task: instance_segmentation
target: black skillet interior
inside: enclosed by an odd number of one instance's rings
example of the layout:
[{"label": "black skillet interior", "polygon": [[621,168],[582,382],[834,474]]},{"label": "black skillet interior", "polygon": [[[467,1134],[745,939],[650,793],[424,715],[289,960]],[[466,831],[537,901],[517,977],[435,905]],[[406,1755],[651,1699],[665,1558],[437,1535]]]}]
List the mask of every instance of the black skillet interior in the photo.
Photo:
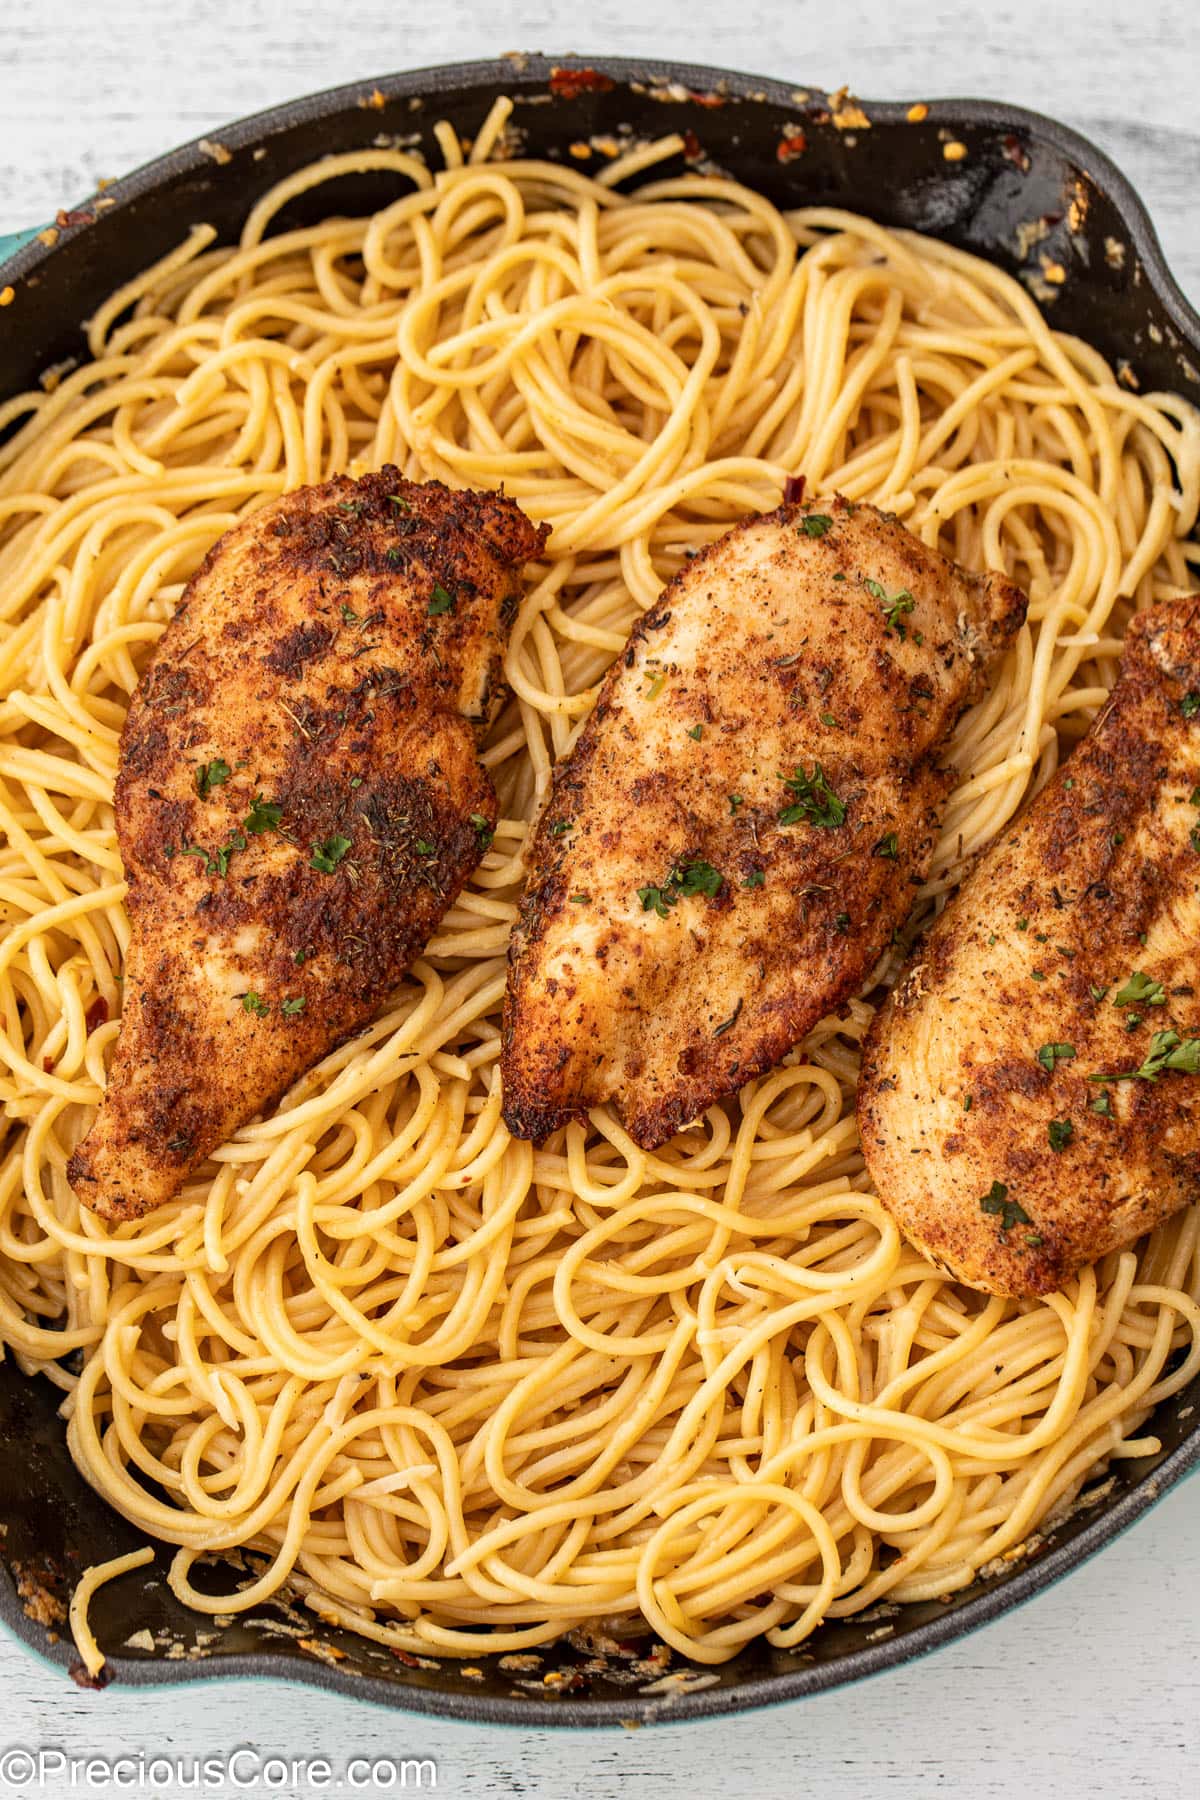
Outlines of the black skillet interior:
[{"label": "black skillet interior", "polygon": [[[83,351],[80,323],[111,290],[178,243],[187,225],[206,220],[231,240],[255,199],[277,180],[319,156],[411,136],[436,164],[432,125],[443,116],[471,136],[498,94],[512,94],[526,154],[603,167],[603,151],[580,161],[570,148],[600,137],[640,139],[679,130],[687,147],[666,169],[715,164],[785,205],[830,204],[935,235],[987,257],[1024,280],[1052,322],[1097,344],[1132,388],[1175,390],[1200,404],[1200,321],[1170,278],[1144,209],[1118,171],[1080,137],[1038,116],[984,101],[876,104],[704,68],[601,59],[595,67],[532,56],[396,75],[296,102],[170,154],[69,214],[53,247],[35,241],[0,270],[15,295],[0,315],[0,398],[34,385],[41,370]],[[266,1607],[222,1627],[179,1606],[163,1580],[168,1557],[99,1591],[91,1615],[114,1676],[135,1683],[239,1673],[287,1675],[412,1709],[477,1720],[583,1725],[704,1715],[742,1709],[823,1689],[905,1660],[1018,1603],[1115,1535],[1200,1458],[1200,1382],[1158,1410],[1159,1455],[1120,1463],[1086,1506],[1022,1561],[946,1600],[826,1624],[799,1654],[754,1645],[717,1671],[670,1660],[671,1679],[634,1656],[611,1658],[603,1674],[581,1668],[587,1657],[563,1645],[519,1666],[496,1656],[478,1659],[473,1675],[453,1660],[424,1666],[321,1624],[308,1612]],[[61,1627],[47,1634],[83,1567],[139,1546],[139,1536],[84,1485],[68,1457],[51,1385],[27,1380],[9,1359],[0,1371],[0,1615],[33,1646],[67,1666],[76,1660]],[[398,193],[394,174],[346,176],[288,204],[281,225],[376,208]]]}]

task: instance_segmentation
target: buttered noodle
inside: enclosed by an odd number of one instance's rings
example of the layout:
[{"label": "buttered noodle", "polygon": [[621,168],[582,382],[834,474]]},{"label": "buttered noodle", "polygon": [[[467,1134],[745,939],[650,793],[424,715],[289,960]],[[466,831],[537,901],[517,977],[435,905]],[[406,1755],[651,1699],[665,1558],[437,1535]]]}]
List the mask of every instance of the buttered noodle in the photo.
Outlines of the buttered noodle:
[{"label": "buttered noodle", "polygon": [[[1195,587],[1200,424],[1180,399],[1127,392],[1094,349],[1051,331],[1023,289],[993,267],[940,244],[825,208],[781,215],[762,196],[712,176],[653,177],[674,139],[590,177],[573,167],[502,159],[503,102],[470,153],[441,125],[442,171],[391,149],[327,159],[271,191],[229,249],[205,227],[102,307],[89,326],[92,362],[0,411],[0,807],[0,1081],[7,1110],[0,1179],[0,1338],[63,1390],[72,1453],[89,1482],[127,1518],[175,1546],[174,1591],[207,1613],[253,1608],[283,1588],[363,1635],[414,1653],[523,1649],[587,1621],[637,1615],[675,1649],[717,1663],[758,1633],[795,1647],[826,1617],[954,1592],[1064,1506],[1107,1460],[1146,1452],[1148,1413],[1200,1367],[1200,1211],[1191,1210],[1042,1301],[1008,1302],[956,1287],[906,1245],[867,1187],[852,1099],[864,1001],[657,1154],[639,1152],[606,1108],[537,1149],[509,1139],[499,1117],[498,1024],[526,830],[632,622],[686,557],[746,512],[775,506],[785,476],[882,504],[969,567],[1004,566],[1030,593],[1030,624],[955,738],[956,787],[919,920],[1087,727],[1114,680],[1129,610]],[[300,1080],[271,1114],[242,1129],[172,1206],[112,1227],[78,1207],[63,1170],[92,1113],[118,1027],[126,918],[110,796],[128,698],[191,574],[222,531],[284,489],[392,460],[413,478],[504,488],[553,533],[511,637],[508,702],[485,741],[503,819],[484,862],[377,1023]],[[265,235],[290,195],[363,167],[394,183],[395,200],[376,215]],[[248,1546],[255,1572],[233,1595],[192,1585],[198,1556]],[[650,185],[620,190],[637,163]]]}]

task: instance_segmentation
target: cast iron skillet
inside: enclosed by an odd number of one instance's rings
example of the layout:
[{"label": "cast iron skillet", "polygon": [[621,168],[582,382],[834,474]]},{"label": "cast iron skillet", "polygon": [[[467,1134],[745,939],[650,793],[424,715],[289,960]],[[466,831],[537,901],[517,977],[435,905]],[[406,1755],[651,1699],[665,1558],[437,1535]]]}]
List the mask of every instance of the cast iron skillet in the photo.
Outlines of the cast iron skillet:
[{"label": "cast iron skillet", "polygon": [[[1134,387],[1177,390],[1200,404],[1200,320],[1169,275],[1147,214],[1120,172],[1082,137],[1041,116],[990,102],[947,100],[928,105],[849,103],[816,90],[700,67],[605,59],[596,71],[573,60],[520,56],[370,79],[260,114],[154,162],[60,220],[57,243],[31,242],[0,268],[0,287],[15,290],[0,314],[0,398],[33,385],[42,369],[83,352],[80,324],[112,289],[179,242],[190,222],[209,221],[229,240],[264,189],[315,157],[411,133],[436,160],[431,127],[443,115],[472,135],[497,94],[513,95],[528,154],[597,167],[570,154],[592,136],[688,132],[687,147],[784,204],[830,203],[933,234],[985,256],[1026,280],[1053,322],[1096,343]],[[113,1676],[131,1684],[248,1673],[291,1677],[414,1710],[486,1722],[581,1725],[708,1716],[814,1693],[891,1666],[953,1639],[1042,1589],[1122,1531],[1200,1459],[1200,1381],[1158,1410],[1159,1455],[1117,1463],[1083,1508],[1024,1559],[952,1598],[828,1624],[797,1654],[755,1645],[715,1672],[670,1660],[675,1683],[629,1658],[612,1660],[604,1675],[580,1671],[584,1657],[568,1647],[545,1649],[528,1668],[481,1657],[472,1676],[456,1661],[418,1665],[297,1613],[268,1606],[221,1629],[178,1605],[164,1583],[166,1558],[99,1591],[91,1615]],[[0,1615],[30,1645],[67,1667],[75,1661],[69,1642],[28,1615],[55,1613],[83,1566],[137,1547],[141,1538],[82,1482],[68,1457],[51,1385],[26,1379],[9,1359],[0,1369]],[[396,197],[393,175],[348,176],[288,205],[285,227],[339,212],[364,212]],[[155,1640],[152,1651],[125,1644],[144,1630]]]}]

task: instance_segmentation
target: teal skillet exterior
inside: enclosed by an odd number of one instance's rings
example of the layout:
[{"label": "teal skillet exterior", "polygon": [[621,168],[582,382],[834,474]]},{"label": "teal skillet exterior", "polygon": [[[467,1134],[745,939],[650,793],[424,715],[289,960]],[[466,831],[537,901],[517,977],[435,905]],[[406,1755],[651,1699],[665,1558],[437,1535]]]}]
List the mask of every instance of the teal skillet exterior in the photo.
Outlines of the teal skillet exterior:
[{"label": "teal skillet exterior", "polygon": [[27,230],[0,236],[0,262],[6,261],[34,239],[37,234],[37,228]]}]

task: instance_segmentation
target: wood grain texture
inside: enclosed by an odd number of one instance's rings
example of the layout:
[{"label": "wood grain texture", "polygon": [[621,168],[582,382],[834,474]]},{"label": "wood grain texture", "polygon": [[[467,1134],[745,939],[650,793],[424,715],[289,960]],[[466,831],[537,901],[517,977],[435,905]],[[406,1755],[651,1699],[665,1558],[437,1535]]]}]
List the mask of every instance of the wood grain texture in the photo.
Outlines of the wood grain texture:
[{"label": "wood grain texture", "polygon": [[[5,0],[0,45],[0,231],[39,223],[92,187],[190,136],[305,91],[402,67],[491,55],[514,47],[688,57],[881,96],[994,95],[1056,114],[1087,133],[1122,165],[1147,202],[1181,286],[1200,301],[1200,127],[1194,101],[1200,69],[1193,0],[1055,0],[930,0],[922,9],[879,0],[834,9],[811,0],[588,0],[443,1],[435,8],[362,0],[351,9],[310,0],[109,0]],[[248,1743],[289,1755],[429,1755],[439,1762],[438,1791],[488,1797],[753,1796],[755,1800],[914,1800],[934,1792],[983,1800],[1087,1791],[1091,1800],[1171,1800],[1194,1791],[1200,1725],[1200,1477],[1079,1573],[986,1631],[868,1684],[769,1712],[702,1725],[574,1735],[448,1726],[277,1683],[212,1682],[188,1690],[82,1693],[0,1636],[0,1745],[41,1742],[75,1754],[212,1753]],[[308,1787],[281,1786],[279,1800],[308,1800]]]}]

